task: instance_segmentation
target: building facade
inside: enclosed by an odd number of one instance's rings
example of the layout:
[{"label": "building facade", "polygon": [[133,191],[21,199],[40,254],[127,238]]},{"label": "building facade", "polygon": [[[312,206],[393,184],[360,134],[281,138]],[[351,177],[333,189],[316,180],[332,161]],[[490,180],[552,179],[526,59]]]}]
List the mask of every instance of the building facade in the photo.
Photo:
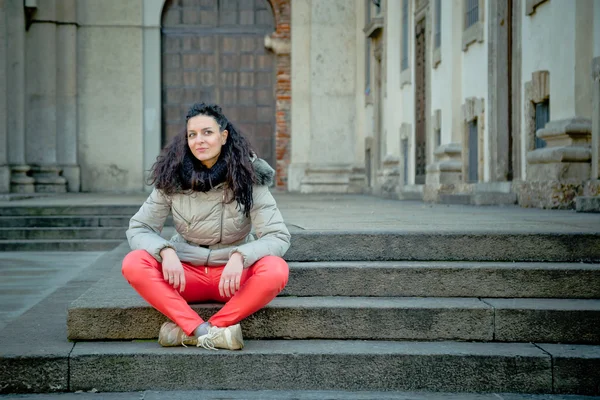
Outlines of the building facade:
[{"label": "building facade", "polygon": [[600,0],[94,0],[2,0],[0,8],[0,193],[137,191],[149,189],[145,179],[162,146],[182,128],[186,108],[196,100],[221,103],[230,119],[248,135],[257,152],[277,170],[277,187],[297,192],[369,193],[392,198],[479,204],[516,203],[530,207],[573,208],[575,196],[599,194],[600,57]]},{"label": "building facade", "polygon": [[599,194],[598,70],[600,50],[600,2],[595,0],[398,0],[358,2],[356,16],[362,23],[364,43],[358,46],[357,83],[365,92],[358,100],[358,118],[363,124],[368,191],[393,198],[420,198],[427,201],[478,204],[520,204],[527,207],[573,208],[576,196]]}]

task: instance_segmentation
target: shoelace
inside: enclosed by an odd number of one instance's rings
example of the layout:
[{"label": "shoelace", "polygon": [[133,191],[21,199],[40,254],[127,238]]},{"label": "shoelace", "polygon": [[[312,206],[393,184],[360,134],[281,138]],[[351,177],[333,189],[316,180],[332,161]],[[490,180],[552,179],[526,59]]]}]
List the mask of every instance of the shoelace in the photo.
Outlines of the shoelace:
[{"label": "shoelace", "polygon": [[198,339],[197,347],[202,347],[209,350],[217,350],[217,348],[215,348],[213,340],[215,335],[209,332],[208,334],[204,335],[199,338]]}]

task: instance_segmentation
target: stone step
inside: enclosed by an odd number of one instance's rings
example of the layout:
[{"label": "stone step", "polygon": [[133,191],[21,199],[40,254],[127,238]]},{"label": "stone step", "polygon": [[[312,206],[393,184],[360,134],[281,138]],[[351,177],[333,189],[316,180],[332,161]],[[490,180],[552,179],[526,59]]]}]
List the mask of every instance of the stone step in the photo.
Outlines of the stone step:
[{"label": "stone step", "polygon": [[40,216],[90,216],[105,215],[132,216],[139,210],[141,203],[138,205],[80,205],[58,206],[27,206],[11,205],[0,208],[0,216],[27,216],[31,217]]},{"label": "stone step", "polygon": [[17,397],[22,400],[73,400],[76,396],[76,400],[130,400],[134,399],[153,400],[169,399],[174,400],[265,400],[598,400],[598,397],[575,395],[547,394],[499,393],[459,393],[420,391],[347,391],[339,390],[335,391],[329,390],[238,390],[165,390],[161,391],[151,390],[144,391],[111,393],[110,394],[100,395],[94,392],[79,392],[75,395],[70,393],[56,394],[41,394],[34,397]]},{"label": "stone step", "polygon": [[442,232],[438,233],[420,232],[410,232],[363,231],[349,232],[325,231],[298,231],[293,234],[292,245],[286,254],[286,260],[303,262],[318,261],[391,261],[398,260],[417,261],[518,261],[573,262],[600,262],[600,233],[507,232]]},{"label": "stone step", "polygon": [[61,240],[65,239],[72,240],[103,239],[126,240],[125,229],[122,227],[104,227],[62,228],[53,227],[51,228],[0,228],[0,240]]},{"label": "stone step", "polygon": [[0,217],[0,228],[16,228],[31,227],[50,228],[54,227],[59,228],[96,227],[121,227],[127,229],[131,215],[123,216],[88,215],[86,216],[7,216]]},{"label": "stone step", "polygon": [[577,212],[592,213],[600,213],[600,196],[579,196],[575,198],[576,202],[576,208],[575,206]]},{"label": "stone step", "polygon": [[69,391],[97,391],[102,392],[152,390],[342,390],[354,391],[383,390],[418,390],[460,392],[591,393],[598,390],[593,384],[598,381],[600,368],[600,348],[596,346],[535,345],[528,343],[501,343],[425,342],[306,340],[278,341],[265,340],[261,341],[246,341],[246,347],[241,351],[210,351],[193,347],[162,348],[155,342],[93,342],[77,343],[69,356]]},{"label": "stone step", "polygon": [[[287,338],[296,339],[365,339],[432,340],[505,341],[520,342],[535,341],[573,343],[600,343],[600,300],[565,299],[500,299],[409,297],[278,297],[263,309],[242,321],[245,337],[259,339]],[[100,281],[69,306],[67,322],[68,338],[74,340],[133,339],[156,338],[160,327],[166,318],[151,307],[119,277],[112,277]],[[216,304],[195,304],[191,306],[205,321],[222,306]]]},{"label": "stone step", "polygon": [[290,262],[290,279],[282,295],[297,296],[316,296],[327,294],[332,296],[445,297],[556,298],[572,298],[589,299],[600,298],[600,264],[566,263],[442,262],[380,262],[358,261],[354,262]]},{"label": "stone step", "polygon": [[443,204],[456,205],[472,205],[472,194],[440,194],[439,203]]},{"label": "stone step", "polygon": [[105,239],[85,239],[81,240],[0,240],[0,251],[107,251],[113,249],[123,242],[123,240]]},{"label": "stone step", "polygon": [[375,391],[313,390],[175,390],[167,391],[145,390],[145,391],[111,393],[100,394],[93,392],[39,394],[28,396],[21,395],[13,399],[30,400],[129,400],[135,399],[152,400],[162,400],[166,399],[175,400],[278,400],[594,400],[589,396],[565,395],[553,395],[545,394],[537,395],[510,393],[460,393],[416,391]]}]

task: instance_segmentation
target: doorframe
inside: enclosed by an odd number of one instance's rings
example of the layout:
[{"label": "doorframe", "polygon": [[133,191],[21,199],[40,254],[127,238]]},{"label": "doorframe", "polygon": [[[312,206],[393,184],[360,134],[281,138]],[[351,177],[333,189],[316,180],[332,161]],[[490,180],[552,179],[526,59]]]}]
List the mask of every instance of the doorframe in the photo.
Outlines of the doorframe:
[{"label": "doorframe", "polygon": [[[143,59],[142,72],[143,102],[143,129],[142,133],[143,149],[143,161],[144,181],[142,185],[145,191],[150,192],[153,188],[146,184],[148,173],[160,152],[162,144],[162,140],[161,57],[162,52],[161,43],[161,18],[164,6],[167,0],[143,0],[142,5],[143,14],[142,23],[142,43]],[[276,109],[275,133],[276,186],[283,189],[287,184],[287,168],[290,160],[291,138],[291,44],[290,39],[291,9],[290,0],[267,0],[272,9],[275,21],[275,32],[271,35],[265,37],[265,47],[275,53],[277,57],[275,93]]]},{"label": "doorframe", "polygon": [[488,47],[488,77],[494,90],[488,90],[487,102],[488,126],[489,137],[488,148],[490,156],[488,162],[490,181],[511,181],[520,177],[520,113],[515,111],[520,109],[520,86],[521,48],[519,40],[520,34],[520,20],[521,0],[509,0],[505,2],[489,2],[487,9],[489,30]]},{"label": "doorframe", "polygon": [[[431,118],[431,81],[432,59],[431,55],[432,31],[432,16],[430,0],[415,0],[414,22],[412,34],[413,48],[413,68],[416,75],[416,27],[421,20],[424,20],[425,26],[424,52],[425,56],[425,77],[424,81],[425,89],[425,162],[426,167],[430,164],[434,157],[434,147],[432,143],[433,136]],[[414,124],[414,145],[412,150],[414,151],[414,181],[416,185],[416,151],[417,147],[416,136],[416,118]],[[416,109],[416,98],[417,88],[415,75],[414,80],[414,88],[413,97],[415,100],[415,111]],[[426,171],[425,173],[425,179],[426,181]],[[421,184],[425,185],[425,181]]]}]

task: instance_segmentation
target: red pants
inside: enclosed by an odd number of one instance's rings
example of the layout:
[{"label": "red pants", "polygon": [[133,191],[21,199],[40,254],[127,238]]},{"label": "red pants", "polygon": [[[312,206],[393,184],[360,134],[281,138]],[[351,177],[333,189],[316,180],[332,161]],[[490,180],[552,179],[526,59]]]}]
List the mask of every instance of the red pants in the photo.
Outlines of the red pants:
[{"label": "red pants", "polygon": [[224,267],[196,267],[182,262],[186,280],[185,290],[181,293],[164,280],[161,263],[144,250],[136,250],[129,253],[124,259],[122,265],[122,273],[135,290],[152,306],[178,325],[188,335],[192,335],[195,329],[205,321],[187,304],[211,301],[226,303],[209,321],[213,326],[222,327],[231,326],[264,307],[282,291],[288,281],[289,269],[287,263],[280,257],[270,256],[264,257],[248,268],[243,270],[239,290],[230,298],[221,297],[218,288],[219,281]]}]

